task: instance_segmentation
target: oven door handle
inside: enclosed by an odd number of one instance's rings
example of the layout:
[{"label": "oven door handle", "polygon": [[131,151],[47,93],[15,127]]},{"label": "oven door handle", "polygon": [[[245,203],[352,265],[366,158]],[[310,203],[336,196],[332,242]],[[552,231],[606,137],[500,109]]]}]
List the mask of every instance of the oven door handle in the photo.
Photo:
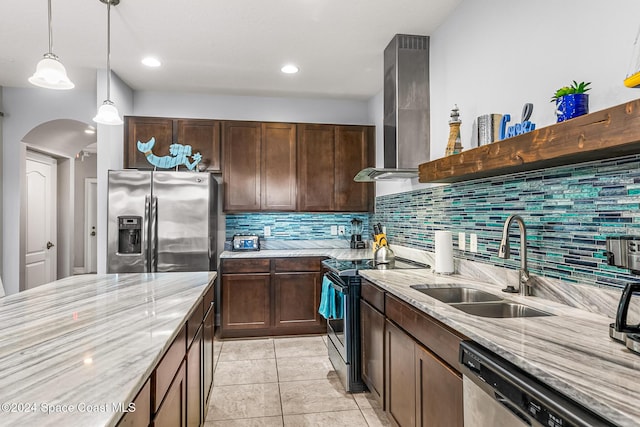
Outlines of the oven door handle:
[{"label": "oven door handle", "polygon": [[335,290],[344,294],[348,294],[348,287],[345,286],[341,284],[339,279],[335,278],[332,274],[328,273],[327,272],[326,276],[331,284],[331,285]]}]

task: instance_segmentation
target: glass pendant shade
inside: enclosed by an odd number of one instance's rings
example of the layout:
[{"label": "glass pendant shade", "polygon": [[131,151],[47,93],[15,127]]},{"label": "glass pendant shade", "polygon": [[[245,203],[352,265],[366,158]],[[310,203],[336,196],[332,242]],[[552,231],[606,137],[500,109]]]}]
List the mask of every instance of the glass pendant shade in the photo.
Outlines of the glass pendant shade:
[{"label": "glass pendant shade", "polygon": [[41,87],[51,89],[66,90],[74,88],[75,86],[67,76],[65,68],[55,55],[49,53],[45,54],[43,59],[38,62],[36,72],[28,79],[31,84]]},{"label": "glass pendant shade", "polygon": [[119,113],[112,101],[105,100],[98,110],[97,115],[93,119],[96,123],[108,125],[118,125],[123,124],[123,120],[120,118]]},{"label": "glass pendant shade", "polygon": [[44,54],[44,58],[38,62],[36,72],[27,80],[33,85],[49,89],[66,90],[71,89],[75,86],[68,77],[65,68],[56,55],[52,53],[53,44],[51,20],[51,0],[48,0],[48,21],[49,43],[49,48],[48,53]]}]

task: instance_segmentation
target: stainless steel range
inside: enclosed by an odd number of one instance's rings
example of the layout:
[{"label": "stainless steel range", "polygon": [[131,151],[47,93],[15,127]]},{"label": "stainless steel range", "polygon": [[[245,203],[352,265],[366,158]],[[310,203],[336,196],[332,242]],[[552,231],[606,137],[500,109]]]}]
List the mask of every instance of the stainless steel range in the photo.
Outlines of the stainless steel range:
[{"label": "stainless steel range", "polygon": [[[360,292],[361,278],[358,273],[362,269],[376,269],[372,259],[352,260],[343,260],[329,259],[322,262],[327,271],[324,276],[330,281],[331,285],[339,296],[338,300],[342,302],[342,309],[337,311],[343,315],[327,320],[328,348],[329,357],[347,392],[360,392],[367,389],[361,378],[360,309]],[[394,269],[429,268],[428,265],[396,258]],[[386,265],[379,268],[389,269]]]}]

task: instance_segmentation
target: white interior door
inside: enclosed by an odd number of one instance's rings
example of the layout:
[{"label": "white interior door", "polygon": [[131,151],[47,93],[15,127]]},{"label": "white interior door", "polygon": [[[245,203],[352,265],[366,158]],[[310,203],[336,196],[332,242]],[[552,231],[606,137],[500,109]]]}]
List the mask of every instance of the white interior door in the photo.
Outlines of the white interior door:
[{"label": "white interior door", "polygon": [[25,230],[26,234],[25,251],[25,289],[29,289],[56,280],[57,250],[54,240],[56,235],[56,181],[57,177],[56,160],[51,157],[28,151],[26,162],[26,219]]},{"label": "white interior door", "polygon": [[93,178],[87,178],[85,181],[85,230],[84,234],[85,256],[84,261],[85,269],[85,273],[97,273],[97,185],[97,179]]}]

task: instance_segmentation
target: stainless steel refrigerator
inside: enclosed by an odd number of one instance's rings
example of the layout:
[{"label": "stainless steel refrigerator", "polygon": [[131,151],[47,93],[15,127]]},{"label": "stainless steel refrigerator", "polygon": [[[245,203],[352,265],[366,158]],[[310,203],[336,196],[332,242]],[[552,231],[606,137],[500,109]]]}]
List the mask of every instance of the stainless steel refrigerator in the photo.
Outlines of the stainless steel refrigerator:
[{"label": "stainless steel refrigerator", "polygon": [[108,212],[107,273],[209,271],[216,269],[217,183],[210,173],[122,170],[109,172],[108,187]]}]

